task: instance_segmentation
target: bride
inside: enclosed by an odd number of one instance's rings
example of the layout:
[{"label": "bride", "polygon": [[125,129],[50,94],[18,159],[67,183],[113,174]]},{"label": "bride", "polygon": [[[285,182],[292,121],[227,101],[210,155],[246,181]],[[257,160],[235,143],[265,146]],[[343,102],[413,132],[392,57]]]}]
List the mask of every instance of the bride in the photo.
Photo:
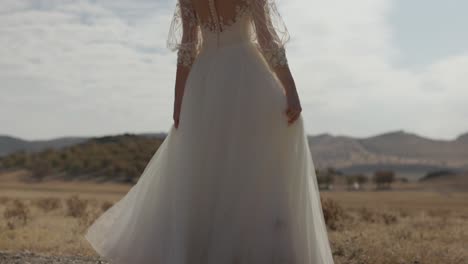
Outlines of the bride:
[{"label": "bride", "polygon": [[168,47],[177,52],[177,70],[175,87],[174,120],[165,139],[148,163],[138,181],[125,196],[105,212],[88,228],[85,237],[97,252],[114,264],[331,264],[333,260],[321,207],[314,166],[307,140],[298,94],[288,66],[284,45],[289,39],[288,32],[278,12],[274,0],[178,0],[169,32]]}]

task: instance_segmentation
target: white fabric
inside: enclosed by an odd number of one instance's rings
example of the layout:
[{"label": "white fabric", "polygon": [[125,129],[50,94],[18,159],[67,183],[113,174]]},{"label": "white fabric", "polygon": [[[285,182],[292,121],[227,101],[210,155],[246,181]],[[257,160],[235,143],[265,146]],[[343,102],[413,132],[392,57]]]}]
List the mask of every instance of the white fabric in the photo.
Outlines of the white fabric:
[{"label": "white fabric", "polygon": [[89,228],[85,236],[98,253],[115,264],[332,264],[333,260],[322,213],[314,166],[307,140],[302,116],[289,127],[285,113],[286,99],[280,83],[255,45],[250,41],[248,21],[244,20],[232,26],[230,30],[219,35],[219,43],[214,32],[203,30],[203,45],[187,79],[181,110],[179,128],[171,126],[165,140],[155,153],[138,181],[123,198],[99,217]]},{"label": "white fabric", "polygon": [[251,27],[248,31],[251,41],[257,45],[272,68],[287,66],[287,61],[285,53],[285,44],[290,40],[290,36],[286,26],[277,8],[276,0],[225,0],[221,1],[209,0],[177,0],[174,13],[172,19],[167,40],[167,47],[172,51],[178,51],[178,63],[187,66],[191,66],[198,53],[203,41],[202,30],[207,30],[220,34],[224,31],[229,31],[231,26],[241,20],[247,20]]}]

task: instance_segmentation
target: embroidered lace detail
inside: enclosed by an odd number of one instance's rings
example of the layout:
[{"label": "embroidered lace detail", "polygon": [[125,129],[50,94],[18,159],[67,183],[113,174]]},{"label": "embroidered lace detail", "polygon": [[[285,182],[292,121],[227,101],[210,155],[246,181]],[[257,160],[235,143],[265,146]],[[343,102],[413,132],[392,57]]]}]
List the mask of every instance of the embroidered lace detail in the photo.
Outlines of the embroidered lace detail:
[{"label": "embroidered lace detail", "polygon": [[[202,28],[216,33],[219,41],[219,36],[247,15],[251,30],[250,34],[251,40],[257,47],[271,68],[288,66],[284,45],[289,41],[289,33],[276,7],[276,0],[234,0],[222,3],[231,3],[233,10],[223,9],[218,10],[215,4],[217,0],[208,0],[204,5],[202,1],[198,2],[190,0],[177,0],[176,8],[171,25],[167,42],[167,46],[173,51],[178,50],[178,65],[189,67],[193,64],[201,48],[202,38]],[[196,9],[193,3],[197,4]]]},{"label": "embroidered lace detail", "polygon": [[196,52],[195,54],[192,50],[180,49],[177,54],[177,63],[178,65],[182,65],[186,67],[191,67],[194,62],[196,57]]},{"label": "embroidered lace detail", "polygon": [[[183,65],[187,67],[191,67],[197,55],[196,48],[197,47],[192,46],[192,48],[189,42],[187,46],[185,49],[181,49],[178,51],[178,55],[177,62],[179,65]],[[188,3],[184,3],[185,7],[181,9],[181,16],[185,18],[187,24],[186,25],[187,28],[194,29],[198,26],[197,18],[195,10],[190,6],[188,6]]]},{"label": "embroidered lace detail", "polygon": [[207,21],[199,21],[202,27],[212,32],[220,33],[226,30],[240,20],[243,16],[248,14],[249,8],[249,4],[248,0],[241,0],[241,2],[235,6],[235,15],[230,19],[225,19],[222,15],[218,16],[216,9],[214,5],[214,0],[209,0],[210,12],[211,16],[207,18]]},{"label": "embroidered lace detail", "polygon": [[262,52],[266,60],[271,67],[275,68],[281,66],[287,66],[288,64],[286,53],[284,47],[279,47],[281,48],[270,50],[266,50]]},{"label": "embroidered lace detail", "polygon": [[240,5],[236,5],[235,16],[232,18],[225,21],[224,20],[224,19],[221,15],[220,20],[220,22],[223,28],[231,27],[234,24],[239,20],[245,15],[250,14],[248,11],[250,10],[248,4],[246,0],[243,0],[244,3]]},{"label": "embroidered lace detail", "polygon": [[177,50],[177,64],[182,66],[191,67],[197,55],[201,45],[201,33],[200,33],[197,15],[191,0],[177,0],[177,2],[171,23],[169,33],[167,40],[167,46],[170,50],[175,51]]}]

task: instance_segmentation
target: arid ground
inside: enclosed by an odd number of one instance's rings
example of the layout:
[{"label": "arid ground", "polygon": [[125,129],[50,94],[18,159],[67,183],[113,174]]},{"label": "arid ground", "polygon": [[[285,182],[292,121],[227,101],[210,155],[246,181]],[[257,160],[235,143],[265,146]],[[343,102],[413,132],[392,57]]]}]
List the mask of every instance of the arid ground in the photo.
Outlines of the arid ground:
[{"label": "arid ground", "polygon": [[[419,187],[410,184],[405,186],[396,186],[390,191],[376,191],[370,188],[360,191],[339,190],[322,192],[322,200],[334,257],[337,264],[468,264],[468,192],[446,190],[439,192],[427,186]],[[81,182],[68,182],[24,183],[17,180],[20,175],[14,174],[2,175],[0,182],[0,263],[103,263],[82,236],[87,227],[98,216],[126,193],[131,186],[112,183],[101,184]]]}]

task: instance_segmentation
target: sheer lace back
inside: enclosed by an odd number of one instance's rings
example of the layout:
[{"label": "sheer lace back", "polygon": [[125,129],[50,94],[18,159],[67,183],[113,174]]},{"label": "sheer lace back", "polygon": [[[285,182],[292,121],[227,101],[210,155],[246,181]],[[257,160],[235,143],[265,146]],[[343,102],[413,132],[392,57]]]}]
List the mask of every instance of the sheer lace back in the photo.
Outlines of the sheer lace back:
[{"label": "sheer lace back", "polygon": [[[247,0],[224,0],[221,4],[214,0],[192,0],[193,4],[195,10],[198,15],[198,21],[202,27],[211,31],[219,33],[227,29],[239,20],[243,16],[247,14],[249,1]],[[205,7],[208,3],[208,9]]]},{"label": "sheer lace back", "polygon": [[243,0],[239,1],[233,0],[227,2],[223,2],[223,6],[218,7],[214,1],[208,0],[209,7],[208,14],[203,14],[203,5],[201,5],[201,10],[199,13],[196,4],[198,0],[194,0],[194,8],[199,15],[198,20],[200,27],[202,38],[202,48],[211,49],[221,48],[227,46],[244,42],[250,42],[251,31],[250,26],[250,14],[247,0]]},{"label": "sheer lace back", "polygon": [[[236,25],[240,27],[251,41],[256,44],[271,67],[287,66],[287,61],[284,46],[289,40],[289,33],[277,9],[275,0],[178,0],[169,32],[167,43],[168,48],[174,51],[178,50],[178,64],[190,67],[196,58],[204,42],[211,42],[214,34],[216,41],[216,45],[219,46],[219,40],[225,36],[225,32],[230,30]],[[239,25],[242,21],[247,22],[247,27]],[[239,34],[239,37],[245,37],[246,35]]]}]

